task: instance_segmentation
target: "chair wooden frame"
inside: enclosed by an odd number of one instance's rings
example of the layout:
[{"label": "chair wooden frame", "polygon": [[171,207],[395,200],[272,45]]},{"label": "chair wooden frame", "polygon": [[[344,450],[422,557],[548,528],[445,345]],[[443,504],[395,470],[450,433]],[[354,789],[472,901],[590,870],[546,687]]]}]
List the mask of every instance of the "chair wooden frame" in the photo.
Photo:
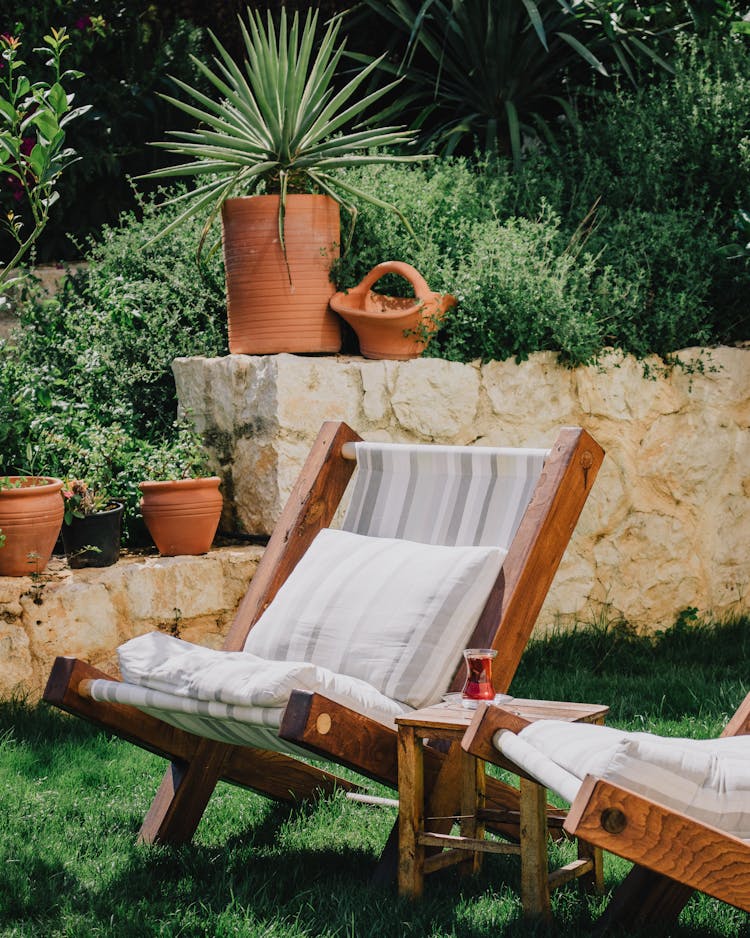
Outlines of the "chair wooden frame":
[{"label": "chair wooden frame", "polygon": [[[144,842],[178,843],[190,841],[218,780],[226,780],[280,800],[297,801],[316,793],[357,787],[313,765],[283,754],[217,742],[184,732],[129,706],[95,701],[87,694],[90,680],[109,677],[81,660],[59,657],[54,664],[43,697],[47,702],[90,721],[171,761],[138,836]],[[501,649],[495,674],[498,691],[508,688],[558,566],[598,472],[605,452],[584,429],[563,427],[553,445],[539,481],[472,638],[473,643]],[[330,524],[355,467],[347,452],[360,437],[344,423],[325,422],[320,431],[224,642],[224,651],[242,650],[248,633],[322,527]],[[397,732],[320,695],[295,691],[286,710],[279,735],[328,760],[348,767],[397,789]],[[426,763],[426,784],[437,793],[434,807],[447,814],[460,796],[458,748],[454,756],[432,749]],[[509,808],[508,831],[517,833],[517,791],[499,782],[488,787],[488,802]],[[461,662],[457,662],[452,688],[460,687]]]},{"label": "chair wooden frame", "polygon": [[[619,929],[631,931],[654,925],[664,926],[676,920],[695,889],[750,912],[750,844],[721,830],[702,823],[611,782],[588,775],[584,779],[563,826],[566,832],[592,845],[618,855],[634,863],[632,870],[615,891],[605,911],[596,924],[595,934],[608,934]],[[486,706],[478,711],[462,742],[462,748],[477,757],[508,768],[508,763],[491,742],[501,728],[518,733],[527,723],[501,707]],[[750,735],[750,697],[749,693],[720,736]]]}]

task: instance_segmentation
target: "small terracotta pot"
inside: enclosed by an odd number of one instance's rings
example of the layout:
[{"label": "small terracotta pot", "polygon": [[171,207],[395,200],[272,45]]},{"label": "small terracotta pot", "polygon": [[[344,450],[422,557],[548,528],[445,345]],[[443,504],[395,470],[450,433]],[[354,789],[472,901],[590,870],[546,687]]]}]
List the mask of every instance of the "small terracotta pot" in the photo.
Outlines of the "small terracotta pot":
[{"label": "small terracotta pot", "polygon": [[335,289],[330,277],[331,264],[339,255],[340,230],[338,205],[331,197],[321,195],[293,194],[287,196],[284,229],[288,269],[280,243],[278,223],[279,197],[275,195],[233,198],[225,201],[222,208],[223,247],[226,277],[229,344],[231,354],[256,354],[337,352],[341,345],[340,324],[328,307],[328,302]]},{"label": "small terracotta pot", "polygon": [[219,489],[220,479],[215,477],[170,481],[146,481],[139,484],[142,493],[141,508],[144,520],[158,550],[164,556],[205,554],[210,548],[218,526],[222,508],[222,499]]},{"label": "small terracotta pot", "polygon": [[20,482],[20,487],[0,490],[0,529],[6,538],[4,546],[0,548],[0,576],[22,576],[40,572],[44,569],[49,561],[62,526],[64,507],[61,491],[63,486],[62,480],[50,477],[9,477],[11,482]]},{"label": "small terracotta pot", "polygon": [[[455,297],[431,291],[423,277],[412,266],[402,262],[392,261],[379,264],[368,273],[358,286],[347,292],[338,292],[331,299],[330,306],[351,325],[358,337],[361,353],[365,358],[405,360],[417,357],[424,351],[432,334],[436,331],[446,311],[456,303]],[[394,297],[373,292],[372,287],[385,274],[397,274],[405,278],[414,288],[415,298]]]},{"label": "small terracotta pot", "polygon": [[121,521],[124,507],[122,503],[115,502],[105,510],[95,512],[82,518],[73,518],[70,524],[62,524],[62,539],[69,566],[75,569],[90,567],[104,567],[112,565],[118,560],[120,552],[121,530]]}]

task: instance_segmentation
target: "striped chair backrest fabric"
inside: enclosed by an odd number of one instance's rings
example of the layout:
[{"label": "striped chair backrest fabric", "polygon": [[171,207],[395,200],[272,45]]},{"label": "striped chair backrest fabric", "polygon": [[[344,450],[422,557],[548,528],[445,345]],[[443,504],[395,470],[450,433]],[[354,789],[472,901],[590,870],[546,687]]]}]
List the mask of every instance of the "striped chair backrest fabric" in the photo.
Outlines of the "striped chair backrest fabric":
[{"label": "striped chair backrest fabric", "polygon": [[534,449],[395,444],[361,442],[356,444],[357,468],[351,500],[342,523],[342,530],[377,537],[387,537],[448,546],[496,546],[508,549],[530,500],[549,450]]}]

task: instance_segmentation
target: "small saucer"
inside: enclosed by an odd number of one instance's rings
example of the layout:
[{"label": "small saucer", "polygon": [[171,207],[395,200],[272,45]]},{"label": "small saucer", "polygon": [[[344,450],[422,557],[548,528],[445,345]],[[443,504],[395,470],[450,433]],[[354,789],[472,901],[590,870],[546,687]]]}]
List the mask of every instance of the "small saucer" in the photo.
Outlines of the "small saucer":
[{"label": "small saucer", "polygon": [[[454,705],[461,704],[466,709],[475,709],[480,701],[468,699],[464,699],[460,692],[454,692],[442,695],[442,700],[446,703]],[[499,704],[507,701],[513,699],[512,695],[504,694],[496,694],[493,700],[488,702],[495,704]]]}]

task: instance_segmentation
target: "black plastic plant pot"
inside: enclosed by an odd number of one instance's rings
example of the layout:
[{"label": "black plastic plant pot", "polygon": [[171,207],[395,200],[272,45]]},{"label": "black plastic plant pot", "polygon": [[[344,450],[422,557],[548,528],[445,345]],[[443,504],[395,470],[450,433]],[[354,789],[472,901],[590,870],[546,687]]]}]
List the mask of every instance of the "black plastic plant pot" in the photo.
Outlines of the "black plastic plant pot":
[{"label": "black plastic plant pot", "polygon": [[64,548],[70,568],[99,567],[110,566],[118,560],[120,552],[121,526],[123,504],[115,502],[107,510],[95,513],[82,518],[74,518],[70,524],[63,524],[62,535]]}]

